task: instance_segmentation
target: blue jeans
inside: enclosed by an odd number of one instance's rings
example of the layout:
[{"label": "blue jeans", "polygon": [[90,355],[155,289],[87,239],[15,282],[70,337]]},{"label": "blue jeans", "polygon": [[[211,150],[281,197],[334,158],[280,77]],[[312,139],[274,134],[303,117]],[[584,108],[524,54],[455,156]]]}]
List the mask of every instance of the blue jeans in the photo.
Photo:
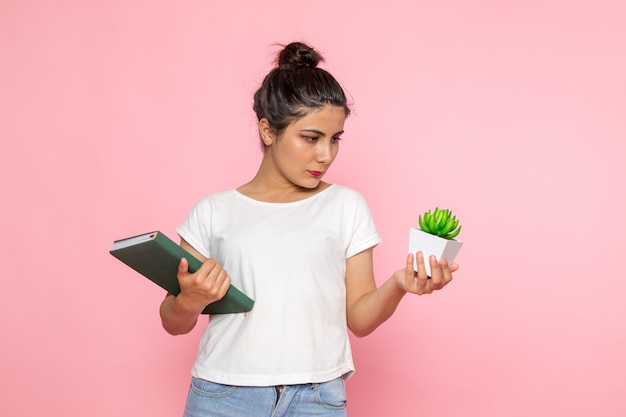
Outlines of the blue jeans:
[{"label": "blue jeans", "polygon": [[338,378],[329,382],[271,387],[242,387],[219,384],[197,378],[192,378],[184,414],[184,417],[328,417],[347,417],[345,384],[343,378]]}]

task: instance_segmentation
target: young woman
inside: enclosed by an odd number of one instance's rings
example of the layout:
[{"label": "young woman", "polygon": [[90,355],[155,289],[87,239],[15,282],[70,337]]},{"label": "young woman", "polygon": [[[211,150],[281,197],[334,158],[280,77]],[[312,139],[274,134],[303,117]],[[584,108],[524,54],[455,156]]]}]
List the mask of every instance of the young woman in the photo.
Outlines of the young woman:
[{"label": "young woman", "polygon": [[[372,267],[373,249],[380,241],[366,202],[355,190],[325,182],[323,178],[338,153],[345,120],[350,112],[343,89],[330,73],[316,66],[323,59],[315,50],[302,43],[291,43],[280,52],[276,67],[266,77],[253,99],[264,155],[256,176],[249,182],[236,189],[210,195],[199,202],[177,230],[181,238],[181,245],[204,263],[194,274],[188,273],[186,260],[181,260],[178,273],[181,291],[178,296],[166,295],[160,310],[163,326],[170,334],[184,334],[193,329],[200,313],[206,305],[223,297],[231,282],[255,300],[255,307],[248,314],[212,315],[201,339],[185,411],[186,417],[346,416],[346,399],[344,382],[354,371],[347,329],[359,337],[367,335],[390,317],[405,293],[427,294],[440,289],[450,282],[457,265],[431,259],[432,277],[426,277],[422,253],[408,255],[404,266],[377,289]],[[418,274],[413,271],[413,256],[417,256]]]}]

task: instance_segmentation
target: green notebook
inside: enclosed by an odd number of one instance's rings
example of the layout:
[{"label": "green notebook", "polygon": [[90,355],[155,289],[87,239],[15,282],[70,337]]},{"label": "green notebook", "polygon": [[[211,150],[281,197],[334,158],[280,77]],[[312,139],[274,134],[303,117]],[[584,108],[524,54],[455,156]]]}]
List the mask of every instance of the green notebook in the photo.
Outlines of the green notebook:
[{"label": "green notebook", "polygon": [[[183,257],[187,259],[189,266],[189,271],[193,273],[199,269],[202,264],[199,260],[159,231],[157,231],[114,241],[110,254],[172,294],[177,295],[181,292],[177,278],[178,264]],[[220,300],[210,304],[203,310],[202,314],[221,314],[245,312],[252,310],[254,301],[239,290],[231,285],[225,296]]]}]

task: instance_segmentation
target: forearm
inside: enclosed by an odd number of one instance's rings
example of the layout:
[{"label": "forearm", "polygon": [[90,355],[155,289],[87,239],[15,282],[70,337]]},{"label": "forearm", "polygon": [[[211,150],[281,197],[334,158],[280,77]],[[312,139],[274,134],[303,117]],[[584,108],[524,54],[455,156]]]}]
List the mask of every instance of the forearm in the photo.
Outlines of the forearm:
[{"label": "forearm", "polygon": [[169,333],[173,335],[177,335],[189,333],[194,328],[198,318],[200,311],[190,308],[180,298],[170,294],[168,294],[161,304],[160,309],[160,314],[163,328]]},{"label": "forearm", "polygon": [[393,278],[389,278],[385,283],[375,290],[364,295],[357,301],[351,307],[347,313],[348,325],[356,337],[364,337],[371,333],[379,326],[392,316],[406,292],[397,285]]}]

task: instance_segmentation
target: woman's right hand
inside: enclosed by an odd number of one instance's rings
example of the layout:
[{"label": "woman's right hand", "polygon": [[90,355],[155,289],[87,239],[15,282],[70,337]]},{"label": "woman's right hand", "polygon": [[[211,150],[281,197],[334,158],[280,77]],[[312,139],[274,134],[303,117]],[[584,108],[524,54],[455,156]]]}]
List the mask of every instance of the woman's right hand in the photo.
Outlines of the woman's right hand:
[{"label": "woman's right hand", "polygon": [[188,272],[188,262],[184,257],[179,264],[177,276],[181,291],[177,298],[177,302],[182,306],[189,311],[193,311],[199,314],[207,305],[223,298],[228,290],[231,283],[231,279],[220,263],[211,258],[205,260],[202,265],[196,272],[192,273]]},{"label": "woman's right hand", "polygon": [[160,307],[160,312],[163,328],[172,335],[177,335],[189,333],[194,328],[201,313],[207,305],[224,297],[230,285],[231,279],[221,265],[214,260],[205,258],[201,267],[194,273],[189,273],[187,260],[183,258],[178,267],[177,278],[182,291],[176,296],[172,294],[167,294]]}]

